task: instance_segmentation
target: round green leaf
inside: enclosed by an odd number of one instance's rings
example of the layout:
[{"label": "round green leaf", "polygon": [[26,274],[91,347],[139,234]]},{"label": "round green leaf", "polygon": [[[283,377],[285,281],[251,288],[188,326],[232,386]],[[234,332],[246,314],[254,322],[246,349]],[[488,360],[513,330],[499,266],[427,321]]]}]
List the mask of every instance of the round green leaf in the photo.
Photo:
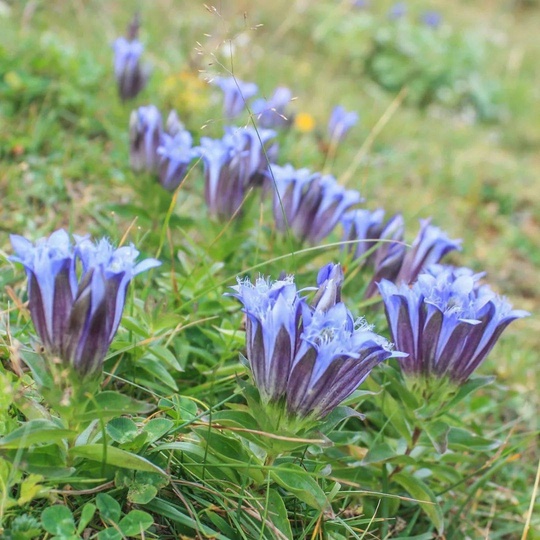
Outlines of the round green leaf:
[{"label": "round green leaf", "polygon": [[51,534],[59,536],[71,536],[76,533],[76,529],[74,519],[72,513],[66,506],[60,505],[55,505],[45,509],[42,513],[41,516],[42,525],[45,530]]},{"label": "round green leaf", "polygon": [[140,534],[149,528],[153,523],[153,518],[149,513],[139,510],[132,510],[120,521],[119,526],[122,532],[126,536],[135,536]]}]

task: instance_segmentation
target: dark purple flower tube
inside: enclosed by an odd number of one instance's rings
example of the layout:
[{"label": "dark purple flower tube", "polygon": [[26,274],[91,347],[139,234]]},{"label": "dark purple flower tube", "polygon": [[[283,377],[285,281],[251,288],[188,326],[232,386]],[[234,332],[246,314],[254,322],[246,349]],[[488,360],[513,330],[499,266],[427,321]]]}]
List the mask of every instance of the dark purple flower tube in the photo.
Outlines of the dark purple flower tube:
[{"label": "dark purple flower tube", "polygon": [[412,377],[426,377],[447,378],[455,384],[462,384],[484,360],[505,328],[514,320],[529,315],[525,311],[513,310],[505,299],[497,296],[486,286],[478,286],[478,279],[482,276],[467,269],[454,269],[437,266],[434,270],[420,275],[412,287],[404,283],[398,286],[384,279],[379,285],[392,338],[399,350],[409,354],[399,361],[405,374]]},{"label": "dark purple flower tube", "polygon": [[158,170],[160,159],[158,152],[163,131],[161,112],[153,105],[139,107],[139,108],[131,112],[129,129],[130,137],[130,165],[133,170],[137,172],[143,171],[154,172]]},{"label": "dark purple flower tube", "polygon": [[236,291],[233,295],[242,302],[246,316],[246,329],[247,355],[253,374],[254,380],[264,402],[277,401],[285,394],[293,357],[299,340],[299,331],[303,314],[307,309],[307,305],[298,295],[294,282],[289,278],[271,283],[260,277],[253,285],[249,280],[239,281],[237,286],[232,288]]},{"label": "dark purple flower tube", "polygon": [[288,383],[286,404],[289,415],[299,417],[323,418],[351,394],[367,377],[373,368],[381,362],[393,356],[402,355],[393,351],[385,339],[371,331],[370,327],[363,322],[355,322],[352,316],[343,303],[337,303],[326,311],[316,310],[308,324],[304,325],[300,344],[294,358]]}]

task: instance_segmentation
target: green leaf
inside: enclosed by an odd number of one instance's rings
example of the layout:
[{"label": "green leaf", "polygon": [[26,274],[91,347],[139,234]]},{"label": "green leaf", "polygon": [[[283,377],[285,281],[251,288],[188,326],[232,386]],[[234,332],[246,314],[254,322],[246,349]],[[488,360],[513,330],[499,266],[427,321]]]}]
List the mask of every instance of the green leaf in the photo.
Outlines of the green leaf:
[{"label": "green leaf", "polygon": [[170,350],[163,346],[159,345],[153,345],[150,351],[158,360],[160,360],[176,371],[184,371],[178,360],[174,354]]},{"label": "green leaf", "polygon": [[456,450],[475,451],[490,451],[500,446],[501,442],[497,440],[489,439],[475,435],[472,433],[464,429],[453,427],[449,429],[448,436],[448,443],[449,447]]},{"label": "green leaf", "polygon": [[366,464],[375,463],[386,461],[397,456],[396,452],[386,443],[379,443],[381,444],[374,445],[368,452],[362,461],[362,462]]},{"label": "green leaf", "polygon": [[197,415],[197,406],[194,401],[185,397],[175,394],[171,398],[165,399],[161,399],[159,402],[159,408],[167,411],[170,416],[180,421],[187,421],[194,420]]},{"label": "green leaf", "polygon": [[87,444],[70,449],[68,454],[72,457],[79,457],[105,463],[113,466],[143,471],[154,472],[166,476],[168,475],[160,468],[145,458],[135,454],[126,451],[116,447],[107,446],[105,452],[103,444]]},{"label": "green leaf", "polygon": [[400,485],[415,499],[434,525],[439,533],[442,534],[444,530],[444,523],[442,510],[433,493],[426,484],[419,479],[405,472],[401,472],[394,475],[391,479]]},{"label": "green leaf", "polygon": [[92,519],[96,511],[96,506],[91,503],[87,503],[83,506],[77,529],[77,534],[81,535],[85,529]]},{"label": "green leaf", "polygon": [[448,435],[450,428],[448,424],[442,421],[436,421],[428,423],[424,426],[427,434],[430,440],[435,448],[439,453],[443,454],[447,451],[448,445]]},{"label": "green leaf", "polygon": [[148,434],[146,443],[151,444],[160,439],[168,432],[173,428],[174,424],[171,420],[164,418],[155,418],[150,420],[143,426],[142,430]]},{"label": "green leaf", "polygon": [[60,505],[55,505],[45,509],[41,515],[42,526],[48,533],[59,536],[73,536],[76,532],[75,522],[71,511],[66,506]]},{"label": "green leaf", "polygon": [[42,492],[47,490],[40,483],[45,478],[41,475],[31,474],[21,482],[19,498],[18,497],[17,503],[21,506],[31,501],[35,498]]},{"label": "green leaf", "polygon": [[152,404],[142,401],[135,400],[128,396],[112,391],[105,391],[97,394],[88,404],[84,412],[78,415],[77,419],[81,421],[89,421],[97,419],[108,419],[127,414],[145,414],[150,412],[155,408]]},{"label": "green leaf", "polygon": [[101,519],[109,523],[118,523],[120,519],[121,513],[121,509],[120,505],[116,499],[105,493],[101,493],[96,496],[96,504],[98,511],[99,509]]},{"label": "green leaf", "polygon": [[178,389],[175,378],[171,375],[161,360],[156,360],[155,358],[146,356],[146,357],[140,360],[140,367],[147,373],[157,380],[176,392],[178,391]]},{"label": "green leaf", "polygon": [[111,527],[103,530],[98,533],[97,538],[99,540],[123,540],[122,533],[116,529]]},{"label": "green leaf", "polygon": [[381,398],[381,408],[385,415],[387,416],[390,423],[402,437],[404,437],[406,441],[411,442],[412,438],[412,430],[405,414],[403,405],[398,403],[388,392]]},{"label": "green leaf", "polygon": [[240,468],[241,473],[249,476],[254,479],[257,483],[262,483],[265,477],[260,468],[260,463],[258,458],[253,454],[238,440],[220,433],[205,426],[195,429],[198,435],[207,443],[209,452],[218,457],[226,468],[227,465]]},{"label": "green leaf", "polygon": [[135,536],[140,534],[149,528],[153,523],[153,518],[149,513],[139,510],[132,510],[120,520],[119,526],[122,532],[126,536]]},{"label": "green leaf", "polygon": [[154,513],[162,516],[200,533],[204,534],[210,538],[214,538],[218,540],[229,540],[227,537],[196,521],[190,516],[183,513],[179,508],[167,501],[155,497],[146,507],[147,509]]},{"label": "green leaf", "polygon": [[7,449],[27,448],[33,445],[46,443],[48,444],[60,442],[65,439],[74,437],[76,432],[60,427],[52,421],[44,419],[31,420],[4,437],[0,439],[0,448]]},{"label": "green leaf", "polygon": [[137,482],[133,482],[129,487],[127,497],[128,501],[132,503],[139,504],[146,504],[152,500],[157,494],[158,490],[154,485]]},{"label": "green leaf", "polygon": [[295,464],[287,463],[282,464],[270,471],[271,478],[279,485],[310,506],[319,510],[323,510],[329,506],[329,502],[324,492],[315,480],[301,467]]},{"label": "green leaf", "polygon": [[120,444],[126,443],[132,441],[136,437],[138,432],[137,425],[131,419],[123,417],[115,418],[107,423],[106,430],[112,440]]},{"label": "green leaf", "polygon": [[278,530],[286,536],[289,540],[293,540],[293,537],[290,522],[288,518],[288,513],[283,500],[277,490],[273,489],[269,489],[267,496],[268,503],[267,510],[268,508],[267,518],[275,525]]}]

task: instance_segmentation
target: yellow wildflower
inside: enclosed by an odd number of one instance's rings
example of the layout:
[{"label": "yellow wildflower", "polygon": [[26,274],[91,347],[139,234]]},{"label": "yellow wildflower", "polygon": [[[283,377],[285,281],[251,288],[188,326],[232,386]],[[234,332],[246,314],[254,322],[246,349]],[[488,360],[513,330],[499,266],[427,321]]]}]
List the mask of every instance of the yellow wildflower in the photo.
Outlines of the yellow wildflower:
[{"label": "yellow wildflower", "polygon": [[300,112],[295,116],[294,123],[295,128],[299,131],[303,133],[308,133],[314,130],[316,124],[315,120],[311,114],[303,112]]}]

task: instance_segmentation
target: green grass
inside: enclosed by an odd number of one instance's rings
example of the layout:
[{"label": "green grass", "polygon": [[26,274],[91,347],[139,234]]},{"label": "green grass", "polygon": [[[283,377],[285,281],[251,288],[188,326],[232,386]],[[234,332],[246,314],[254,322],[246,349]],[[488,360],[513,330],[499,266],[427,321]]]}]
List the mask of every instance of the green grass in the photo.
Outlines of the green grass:
[{"label": "green grass", "polygon": [[[538,72],[540,5],[515,2],[410,2],[411,19],[425,8],[440,8],[446,25],[474,40],[473,51],[486,47],[480,64],[482,78],[497,85],[497,117],[484,122],[471,120],[470,107],[464,111],[435,102],[422,108],[383,89],[365,69],[364,61],[376,32],[385,25],[386,3],[372,2],[370,24],[345,1],[218,2],[215,11],[195,2],[139,2],[146,56],[155,68],[149,85],[132,104],[122,105],[117,98],[109,45],[130,21],[134,2],[0,2],[0,201],[0,438],[43,414],[46,406],[28,370],[20,377],[22,361],[32,364],[34,335],[27,311],[15,305],[26,300],[23,272],[1,256],[11,253],[8,235],[12,232],[35,239],[61,227],[118,242],[126,235],[147,256],[159,255],[165,265],[134,285],[121,328],[105,364],[105,387],[158,406],[152,416],[170,421],[170,430],[148,444],[135,439],[149,422],[147,413],[133,412],[134,432],[121,442],[109,438],[110,445],[144,457],[172,475],[166,486],[153,471],[123,473],[116,465],[72,458],[75,472],[59,466],[50,471],[46,463],[63,463],[63,447],[39,444],[32,448],[0,449],[0,479],[6,483],[0,503],[0,529],[16,531],[15,519],[38,519],[36,537],[42,537],[42,511],[54,502],[67,504],[76,530],[89,504],[98,506],[85,526],[94,535],[103,533],[135,510],[147,512],[154,524],[145,531],[146,538],[203,537],[212,530],[232,539],[284,538],[433,538],[439,508],[448,538],[520,538],[525,527],[538,461],[540,294],[540,213]],[[232,72],[240,79],[256,81],[265,96],[278,85],[290,86],[296,97],[292,109],[315,117],[316,130],[306,134],[294,129],[280,137],[280,162],[330,172],[366,198],[365,206],[405,214],[408,242],[416,235],[418,218],[430,217],[453,238],[463,238],[463,250],[451,262],[485,272],[492,287],[534,315],[510,326],[479,374],[496,376],[496,383],[473,392],[448,413],[447,422],[498,444],[456,444],[450,453],[437,455],[424,434],[402,472],[424,480],[429,493],[389,478],[407,444],[389,407],[400,408],[396,395],[390,407],[380,393],[372,399],[357,398],[366,421],[350,420],[329,435],[335,444],[331,448],[303,447],[266,466],[239,431],[213,430],[215,440],[208,440],[213,413],[243,409],[236,378],[246,379],[247,370],[237,359],[244,346],[239,309],[224,293],[245,272],[277,276],[283,270],[296,273],[299,286],[312,285],[317,268],[330,260],[346,260],[337,247],[287,256],[292,244],[275,232],[269,205],[254,196],[244,220],[223,226],[206,218],[201,165],[191,172],[173,202],[152,178],[133,175],[128,166],[128,124],[131,108],[153,102],[163,111],[175,106],[196,140],[202,135],[220,137],[224,124],[219,93],[203,80]],[[334,104],[358,111],[362,119],[329,162],[317,145]],[[343,291],[355,316],[363,314],[358,282],[352,280]],[[391,369],[377,371],[366,389],[392,388]],[[108,520],[100,490],[118,500],[122,508]],[[146,503],[136,495],[154,485],[157,497]],[[538,500],[528,538],[538,538]],[[384,329],[384,317],[371,311],[365,316]],[[287,463],[301,464],[307,472],[287,471]],[[389,446],[390,460],[372,456]],[[396,498],[428,499],[439,506]],[[304,481],[304,495],[293,488]],[[328,242],[339,242],[338,232]]]}]

